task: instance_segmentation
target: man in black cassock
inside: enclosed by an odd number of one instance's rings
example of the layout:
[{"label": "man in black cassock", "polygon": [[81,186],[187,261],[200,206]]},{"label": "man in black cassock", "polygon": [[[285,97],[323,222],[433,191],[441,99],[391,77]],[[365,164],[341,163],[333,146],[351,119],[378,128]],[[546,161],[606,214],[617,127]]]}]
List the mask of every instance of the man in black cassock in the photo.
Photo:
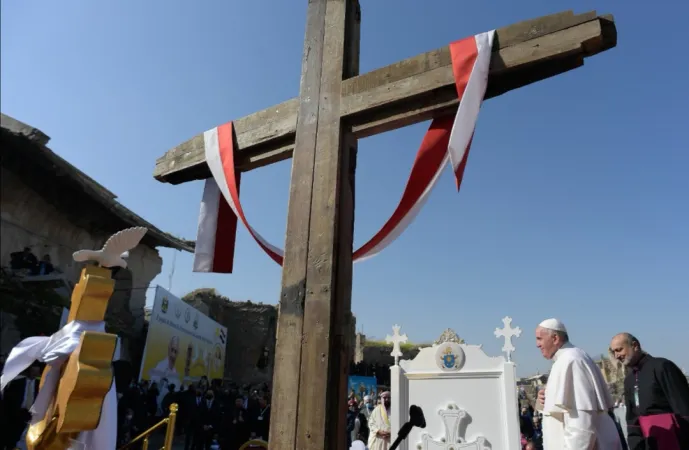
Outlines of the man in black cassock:
[{"label": "man in black cassock", "polygon": [[675,363],[664,358],[654,357],[643,351],[637,338],[628,333],[620,333],[613,338],[611,344],[611,350],[617,360],[621,362],[629,369],[624,381],[624,389],[629,450],[663,450],[644,439],[639,424],[639,417],[669,413],[674,414],[679,426],[678,440],[680,449],[689,449],[689,384],[686,377]]}]

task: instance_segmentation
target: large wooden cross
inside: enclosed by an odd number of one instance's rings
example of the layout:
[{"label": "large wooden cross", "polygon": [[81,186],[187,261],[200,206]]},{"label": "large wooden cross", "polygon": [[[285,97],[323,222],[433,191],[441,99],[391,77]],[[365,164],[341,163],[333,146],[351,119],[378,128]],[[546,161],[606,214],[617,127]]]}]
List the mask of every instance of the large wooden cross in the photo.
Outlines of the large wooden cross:
[{"label": "large wooden cross", "polygon": [[[351,321],[352,245],[354,210],[354,177],[358,139],[434,118],[454,114],[458,101],[448,47],[425,53],[363,75],[358,75],[360,10],[358,0],[309,0],[299,97],[234,121],[237,143],[235,148],[238,170],[249,171],[293,156],[274,374],[270,438],[270,447],[277,450],[305,450],[342,449],[345,445],[346,386],[350,355],[348,332]],[[591,12],[577,15],[569,11],[523,22],[499,29],[495,36],[486,99],[581,66],[585,58],[616,46],[616,29],[612,18]],[[211,176],[204,159],[203,133],[171,150],[157,161],[153,176],[160,181],[177,184]]]}]

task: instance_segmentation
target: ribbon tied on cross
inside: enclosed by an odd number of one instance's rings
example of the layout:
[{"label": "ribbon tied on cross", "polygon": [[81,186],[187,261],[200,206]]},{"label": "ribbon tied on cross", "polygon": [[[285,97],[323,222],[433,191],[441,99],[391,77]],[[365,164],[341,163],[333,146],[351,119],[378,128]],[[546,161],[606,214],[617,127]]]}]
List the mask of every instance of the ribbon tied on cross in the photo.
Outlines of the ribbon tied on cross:
[{"label": "ribbon tied on cross", "polygon": [[[457,93],[461,100],[456,115],[433,119],[416,156],[404,192],[395,210],[379,231],[353,254],[354,262],[362,261],[379,253],[396,239],[414,219],[428,199],[445,166],[450,163],[454,172],[458,191],[461,184],[479,111],[486,91],[495,30],[453,42],[449,45]],[[241,221],[257,243],[269,257],[279,264],[283,264],[283,250],[272,244],[250,225],[244,213],[239,197],[240,174],[235,167],[235,140],[232,122],[228,122],[204,133],[204,147],[206,160],[213,177],[206,180],[201,206],[193,268],[195,272],[229,273],[233,272],[237,219]]]}]

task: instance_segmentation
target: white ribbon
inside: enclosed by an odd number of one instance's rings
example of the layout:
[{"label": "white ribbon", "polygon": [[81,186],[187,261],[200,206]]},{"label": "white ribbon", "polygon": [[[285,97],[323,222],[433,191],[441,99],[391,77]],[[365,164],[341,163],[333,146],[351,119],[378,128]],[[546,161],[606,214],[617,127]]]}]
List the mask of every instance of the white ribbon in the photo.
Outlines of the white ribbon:
[{"label": "white ribbon", "polygon": [[[32,337],[25,339],[12,349],[6,361],[0,381],[0,391],[35,361],[39,361],[50,365],[51,369],[46,377],[30,411],[32,415],[31,424],[35,424],[44,418],[51,400],[56,392],[59,380],[61,367],[77,347],[83,331],[105,332],[105,325],[104,321],[72,321],[50,337]],[[104,399],[100,420],[96,429],[83,432],[78,436],[77,441],[85,445],[85,449],[114,450],[116,446],[117,428],[117,399],[114,381]],[[112,361],[119,359],[119,338],[118,344]]]}]

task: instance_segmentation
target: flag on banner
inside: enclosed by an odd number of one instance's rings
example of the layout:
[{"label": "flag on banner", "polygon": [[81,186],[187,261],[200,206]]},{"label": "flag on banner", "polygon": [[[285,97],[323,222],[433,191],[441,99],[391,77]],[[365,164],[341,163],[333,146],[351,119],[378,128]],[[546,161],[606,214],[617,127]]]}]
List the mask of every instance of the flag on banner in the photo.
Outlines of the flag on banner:
[{"label": "flag on banner", "polygon": [[221,328],[217,328],[216,331],[216,333],[222,344],[225,344],[226,340],[226,331]]}]

